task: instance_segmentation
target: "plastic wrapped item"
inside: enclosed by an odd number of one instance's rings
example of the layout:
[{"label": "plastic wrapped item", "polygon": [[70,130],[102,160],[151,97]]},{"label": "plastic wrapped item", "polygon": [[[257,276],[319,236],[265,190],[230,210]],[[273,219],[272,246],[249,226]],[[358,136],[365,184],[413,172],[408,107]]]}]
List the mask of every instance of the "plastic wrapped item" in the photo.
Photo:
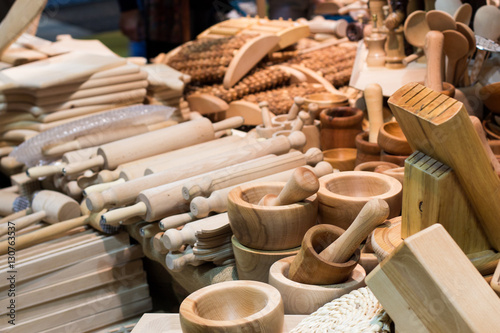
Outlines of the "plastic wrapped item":
[{"label": "plastic wrapped item", "polygon": [[8,155],[29,167],[37,165],[42,165],[50,163],[53,159],[43,155],[42,148],[52,144],[60,143],[72,140],[80,136],[96,132],[102,131],[108,128],[119,128],[143,124],[150,124],[167,120],[171,117],[175,110],[175,108],[159,105],[136,105],[112,110],[73,121],[53,128],[43,132],[31,138],[20,145]]}]

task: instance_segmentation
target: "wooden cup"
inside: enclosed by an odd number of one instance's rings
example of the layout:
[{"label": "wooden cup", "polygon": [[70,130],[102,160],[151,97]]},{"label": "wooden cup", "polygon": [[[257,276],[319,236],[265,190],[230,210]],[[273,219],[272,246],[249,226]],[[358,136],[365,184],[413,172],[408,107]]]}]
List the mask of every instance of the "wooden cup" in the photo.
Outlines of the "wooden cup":
[{"label": "wooden cup", "polygon": [[288,257],[275,262],[271,267],[269,273],[269,284],[278,289],[282,297],[286,314],[302,314],[309,315],[328,302],[350,292],[351,291],[365,286],[364,279],[366,275],[365,271],[361,265],[357,265],[352,272],[351,276],[345,282],[336,284],[326,285],[318,285],[306,284],[293,281],[288,278],[288,274],[289,268],[295,257]]},{"label": "wooden cup", "polygon": [[356,166],[362,163],[374,161],[380,161],[380,146],[376,143],[368,141],[369,136],[369,132],[363,132],[358,134],[355,138],[355,144],[357,152],[355,163],[355,167]]},{"label": "wooden cup", "polygon": [[287,250],[300,245],[303,237],[309,228],[316,224],[318,206],[317,195],[312,195],[303,201],[289,205],[277,206],[268,206],[258,205],[259,200],[267,194],[279,195],[286,183],[274,182],[247,184],[236,187],[228,194],[228,212],[231,229],[240,243],[252,249],[265,250]]},{"label": "wooden cup", "polygon": [[327,224],[332,224],[346,230],[354,220],[362,208],[370,199],[377,198],[385,200],[388,204],[390,208],[389,218],[395,217],[400,215],[402,202],[402,186],[400,182],[394,178],[383,174],[365,171],[348,171],[327,175],[320,178],[320,189],[317,194],[319,203],[318,216],[320,223]]},{"label": "wooden cup", "polygon": [[181,303],[179,312],[182,331],[186,333],[205,332],[255,332],[282,333],[284,321],[284,306],[279,291],[275,288],[265,283],[253,281],[227,281],[211,285],[198,290],[191,294]]},{"label": "wooden cup", "polygon": [[399,125],[396,121],[392,121],[384,124],[380,127],[380,131],[378,137],[378,143],[381,149],[386,152],[393,155],[404,155],[409,156],[413,151],[408,142],[404,134]]},{"label": "wooden cup", "polygon": [[363,113],[360,109],[348,107],[338,107],[332,108],[323,109],[320,114],[321,129],[320,136],[321,146],[323,150],[326,150],[336,148],[355,148],[355,138],[362,130]]},{"label": "wooden cup", "polygon": [[355,162],[357,154],[357,150],[354,148],[336,148],[332,149],[323,151],[324,161],[325,161],[331,164],[333,168],[342,171],[352,171],[355,166]]}]

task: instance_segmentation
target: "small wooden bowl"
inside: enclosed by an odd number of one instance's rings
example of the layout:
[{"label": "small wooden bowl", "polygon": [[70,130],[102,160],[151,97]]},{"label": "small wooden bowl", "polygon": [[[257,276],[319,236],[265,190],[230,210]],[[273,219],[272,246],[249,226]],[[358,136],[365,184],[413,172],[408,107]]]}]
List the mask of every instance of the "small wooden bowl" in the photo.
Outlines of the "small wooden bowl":
[{"label": "small wooden bowl", "polygon": [[413,151],[408,142],[405,136],[398,123],[394,121],[392,122],[388,122],[382,125],[379,132],[378,139],[378,143],[381,149],[391,154],[396,155],[410,155]]},{"label": "small wooden bowl", "polygon": [[284,124],[280,124],[274,125],[274,123],[272,127],[265,127],[261,124],[257,125],[255,129],[257,133],[258,137],[263,138],[267,138],[265,139],[271,138],[274,133],[284,130],[285,128]]},{"label": "small wooden bowl", "polygon": [[374,198],[382,199],[386,201],[390,208],[389,218],[400,215],[402,202],[402,186],[400,182],[394,178],[386,175],[372,172],[362,171],[345,171],[347,172],[334,173],[320,178],[320,188],[317,194],[318,195],[319,207],[318,215],[320,223],[336,225],[345,230],[349,227],[365,204],[370,200]]},{"label": "small wooden bowl", "polygon": [[362,163],[360,164],[355,167],[354,171],[368,171],[375,172],[376,167],[385,166],[389,168],[397,168],[400,166],[393,163],[382,161],[370,161],[372,162],[368,162]]},{"label": "small wooden bowl", "polygon": [[369,132],[363,132],[358,134],[355,138],[355,145],[357,150],[357,154],[355,164],[356,166],[362,163],[373,161],[380,161],[380,153],[381,149],[378,143],[369,142],[368,140]]},{"label": "small wooden bowl", "polygon": [[300,246],[303,237],[309,228],[317,223],[318,202],[316,193],[301,202],[289,205],[279,206],[263,206],[257,204],[263,196],[270,193],[278,195],[284,187],[285,182],[266,182],[253,184],[241,185],[233,189],[228,195],[228,213],[231,229],[240,243],[249,248],[260,250],[286,250]]},{"label": "small wooden bowl", "polygon": [[348,280],[343,283],[320,286],[295,282],[288,278],[288,271],[294,257],[288,257],[275,262],[271,267],[269,273],[269,284],[278,289],[282,297],[286,314],[300,314],[309,315],[325,304],[337,298],[354,290],[365,286],[364,280],[366,276],[365,270],[359,264],[357,264]]},{"label": "small wooden bowl", "polygon": [[357,154],[357,150],[354,148],[336,148],[332,149],[323,151],[324,161],[325,161],[332,165],[333,168],[342,171],[352,171],[355,166],[355,162]]},{"label": "small wooden bowl", "polygon": [[306,95],[304,98],[304,103],[303,108],[307,108],[310,103],[316,103],[319,109],[329,108],[333,107],[342,106],[348,106],[348,100],[345,95],[329,93],[316,93],[314,94]]},{"label": "small wooden bowl", "polygon": [[231,239],[236,265],[239,280],[250,280],[268,283],[269,271],[270,268],[273,263],[283,258],[295,255],[299,252],[300,247],[296,247],[292,249],[277,251],[270,251],[251,249],[241,244],[233,234]]},{"label": "small wooden bowl", "polygon": [[179,312],[182,331],[186,333],[205,332],[257,332],[282,333],[284,321],[284,308],[282,299],[277,289],[265,283],[253,281],[227,281],[211,285],[198,290],[191,294],[181,303]]}]

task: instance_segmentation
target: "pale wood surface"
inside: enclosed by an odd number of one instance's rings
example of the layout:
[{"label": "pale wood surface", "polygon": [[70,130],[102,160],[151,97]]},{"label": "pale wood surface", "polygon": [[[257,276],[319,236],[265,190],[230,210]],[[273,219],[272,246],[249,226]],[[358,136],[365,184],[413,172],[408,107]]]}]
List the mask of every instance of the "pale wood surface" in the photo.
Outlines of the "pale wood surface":
[{"label": "pale wood surface", "polygon": [[369,84],[365,87],[364,94],[367,109],[369,124],[369,142],[376,143],[377,141],[379,130],[383,123],[383,101],[382,88],[379,84],[373,83],[374,84]]},{"label": "pale wood surface", "polygon": [[237,116],[241,116],[245,118],[245,125],[252,125],[256,126],[262,123],[261,111],[257,104],[246,101],[240,100],[238,101],[234,101],[229,104],[229,107],[226,112],[227,117]]},{"label": "pale wood surface", "polygon": [[[500,300],[490,287],[474,267],[442,226],[437,224],[405,240],[403,245],[369,274],[366,279],[367,284],[401,331],[418,331],[423,328],[432,331],[440,331],[444,332],[455,331],[471,332],[476,331],[493,331],[500,326],[500,318],[494,314],[500,312]],[[471,308],[470,301],[474,302],[475,306]]]},{"label": "pale wood surface", "polygon": [[500,296],[500,261],[496,269],[491,281],[490,284],[494,291]]},{"label": "pale wood surface", "polygon": [[[490,165],[489,159],[462,103],[417,84],[413,83],[403,87],[389,99],[389,104],[411,147],[428,155],[453,168],[472,205],[480,221],[493,248],[500,249],[500,226],[497,222],[500,215],[500,206],[491,203],[500,201],[500,180]],[[416,106],[413,100],[421,100]],[[470,163],[470,157],[474,157],[474,163]],[[428,103],[421,109],[422,102]]]},{"label": "pale wood surface", "polygon": [[186,99],[189,104],[189,106],[192,111],[196,111],[203,115],[206,114],[221,112],[228,110],[229,106],[225,101],[213,95],[209,94],[190,94]]}]

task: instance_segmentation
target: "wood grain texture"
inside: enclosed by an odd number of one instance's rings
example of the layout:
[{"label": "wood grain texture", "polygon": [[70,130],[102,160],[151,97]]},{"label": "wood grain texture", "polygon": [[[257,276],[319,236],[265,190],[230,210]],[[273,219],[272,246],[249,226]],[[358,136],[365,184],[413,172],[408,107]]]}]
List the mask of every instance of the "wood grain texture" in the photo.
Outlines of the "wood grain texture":
[{"label": "wood grain texture", "polygon": [[500,261],[496,268],[495,273],[494,273],[491,281],[490,284],[494,291],[500,296]]},{"label": "wood grain texture", "polygon": [[[500,318],[496,315],[500,310],[500,300],[497,296],[441,225],[436,224],[406,239],[402,245],[367,276],[366,282],[377,298],[401,331],[466,332],[493,331],[500,326]],[[476,305],[471,307],[471,300]]]},{"label": "wood grain texture", "polygon": [[[487,154],[482,146],[481,142],[462,103],[415,83],[409,83],[399,90],[389,98],[389,104],[409,143],[412,148],[420,151],[453,168],[477,215],[493,248],[500,249],[500,226],[497,221],[500,215],[500,206],[492,204],[500,200],[500,180],[492,168]],[[470,163],[471,158],[474,158],[474,163]]]}]

